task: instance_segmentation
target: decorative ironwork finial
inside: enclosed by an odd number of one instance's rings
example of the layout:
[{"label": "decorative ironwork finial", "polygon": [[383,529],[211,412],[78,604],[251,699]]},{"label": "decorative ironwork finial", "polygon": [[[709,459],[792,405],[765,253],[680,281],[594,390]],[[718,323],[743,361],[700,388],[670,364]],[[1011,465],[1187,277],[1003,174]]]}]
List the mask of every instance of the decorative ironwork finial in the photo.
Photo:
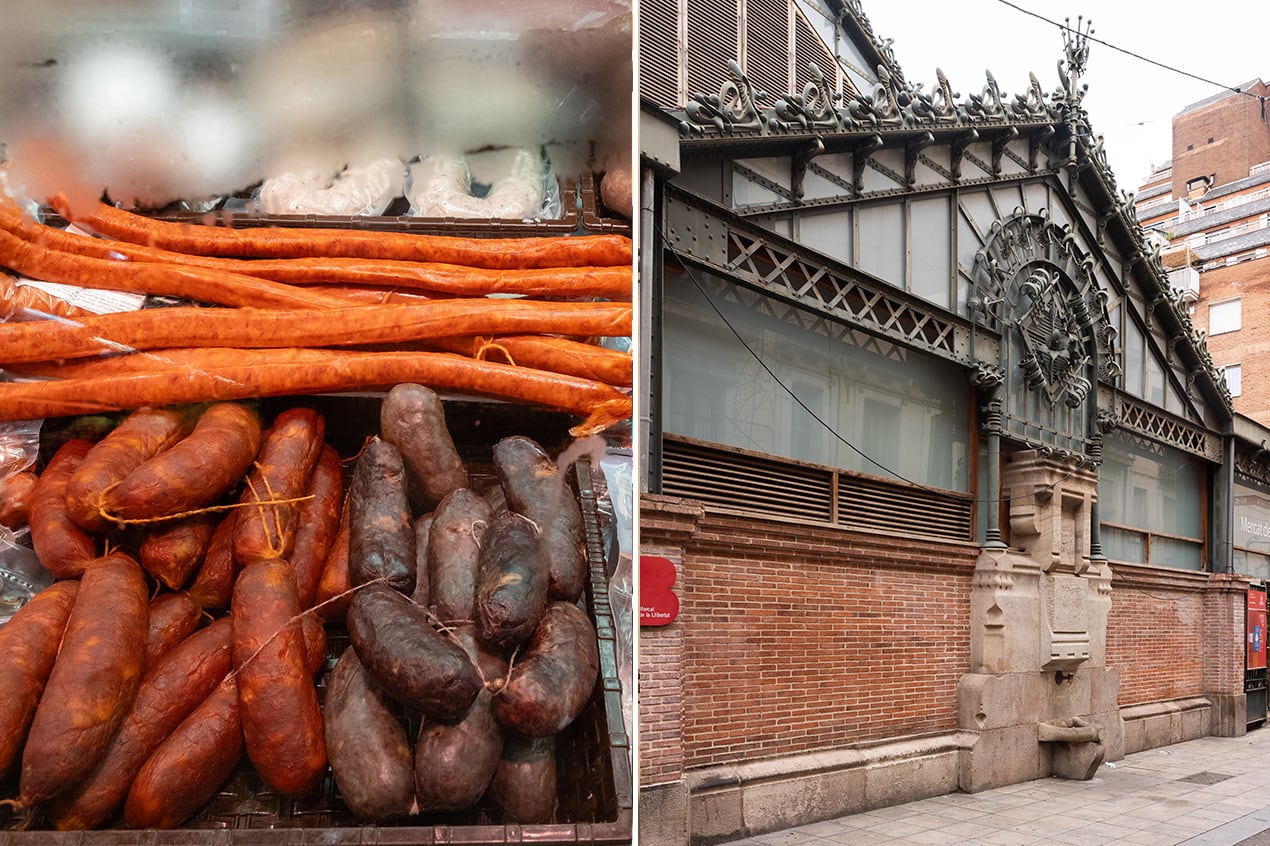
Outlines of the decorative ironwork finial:
[{"label": "decorative ironwork finial", "polygon": [[1087,65],[1089,52],[1089,36],[1093,34],[1092,19],[1086,22],[1082,16],[1078,16],[1076,28],[1071,27],[1069,18],[1065,18],[1063,32],[1067,70],[1064,76],[1067,97],[1073,102],[1078,102],[1084,94],[1079,81]]}]

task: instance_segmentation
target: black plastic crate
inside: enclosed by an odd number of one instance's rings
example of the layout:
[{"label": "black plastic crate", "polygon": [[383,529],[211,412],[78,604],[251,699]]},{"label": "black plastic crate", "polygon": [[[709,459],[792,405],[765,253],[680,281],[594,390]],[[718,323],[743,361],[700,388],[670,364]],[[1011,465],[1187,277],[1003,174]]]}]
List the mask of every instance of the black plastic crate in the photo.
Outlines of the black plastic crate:
[{"label": "black plastic crate", "polygon": [[[427,846],[431,844],[624,844],[632,840],[633,775],[629,734],[623,720],[613,612],[610,605],[601,530],[590,461],[584,457],[574,464],[571,479],[582,509],[589,573],[583,600],[597,631],[600,665],[596,686],[582,714],[557,737],[558,821],[541,824],[505,823],[496,808],[479,806],[464,812],[424,814],[394,824],[360,825],[344,805],[329,771],[318,793],[295,801],[268,789],[246,761],[195,819],[182,828],[142,831],[120,828],[59,832],[42,828],[40,819],[0,806],[0,846],[217,846],[221,844],[259,844],[263,846],[314,844],[377,844],[399,846]],[[447,420],[476,485],[494,482],[488,451],[499,438],[516,433],[532,437],[553,453],[567,442],[568,415],[535,412],[509,403],[446,402]],[[328,441],[343,455],[351,454],[369,433],[364,424],[373,420],[377,431],[379,395],[263,399],[262,410],[267,416],[297,402],[314,407],[328,418]],[[327,671],[347,644],[347,635],[340,623],[327,624]],[[16,796],[17,763],[3,782],[3,796]]]}]

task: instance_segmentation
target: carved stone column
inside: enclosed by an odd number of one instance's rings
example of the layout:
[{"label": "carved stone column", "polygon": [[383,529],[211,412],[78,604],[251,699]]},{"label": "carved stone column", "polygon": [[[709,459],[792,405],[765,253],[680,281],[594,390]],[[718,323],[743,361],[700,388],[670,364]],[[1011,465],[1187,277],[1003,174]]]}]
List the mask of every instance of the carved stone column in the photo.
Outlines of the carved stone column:
[{"label": "carved stone column", "polygon": [[1076,460],[1030,451],[1013,454],[1004,468],[1003,495],[1009,503],[1010,548],[984,548],[977,563],[971,594],[971,668],[959,684],[959,722],[962,728],[976,732],[978,738],[963,760],[961,788],[969,792],[1049,775],[1089,779],[1106,756],[1121,757],[1122,731],[1117,703],[1118,673],[1105,667],[1106,624],[1110,605],[1110,569],[1104,560],[1090,557],[1091,526],[1097,489],[1097,474]]}]

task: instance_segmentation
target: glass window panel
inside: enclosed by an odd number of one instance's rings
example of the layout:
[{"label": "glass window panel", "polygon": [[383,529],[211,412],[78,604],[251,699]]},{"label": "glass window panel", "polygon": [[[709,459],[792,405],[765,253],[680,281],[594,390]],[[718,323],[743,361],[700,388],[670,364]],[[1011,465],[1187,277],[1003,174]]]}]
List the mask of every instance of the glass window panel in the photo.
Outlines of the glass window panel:
[{"label": "glass window panel", "polygon": [[903,207],[897,203],[858,208],[857,212],[859,223],[859,246],[858,267],[900,288],[904,288],[904,248]]},{"label": "glass window panel", "polygon": [[1105,460],[1100,472],[1099,491],[1100,515],[1104,520],[1146,530],[1198,539],[1202,538],[1203,508],[1206,474],[1202,463],[1174,449],[1156,445],[1149,448],[1131,437],[1114,432],[1105,438]]},{"label": "glass window panel", "polygon": [[1224,302],[1211,304],[1209,308],[1209,329],[1208,334],[1211,336],[1241,330],[1241,299],[1235,299]]},{"label": "glass window panel", "polygon": [[1163,368],[1155,358],[1151,357],[1147,360],[1145,368],[1146,386],[1144,399],[1159,407],[1163,407],[1165,403],[1165,395],[1164,372]]},{"label": "glass window panel", "polygon": [[1199,570],[1203,568],[1203,545],[1197,542],[1185,541],[1156,535],[1151,537],[1150,564],[1192,570]]},{"label": "glass window panel", "polygon": [[1237,483],[1234,487],[1233,511],[1234,515],[1233,542],[1235,547],[1259,552],[1270,555],[1270,493]]},{"label": "glass window panel", "polygon": [[850,211],[846,210],[815,214],[803,212],[799,219],[800,243],[850,265],[852,259],[851,254],[852,229]]},{"label": "glass window panel", "polygon": [[1101,529],[1100,536],[1105,554],[1110,560],[1132,563],[1145,563],[1145,538],[1143,534],[1103,525]]},{"label": "glass window panel", "polygon": [[1125,390],[1138,397],[1143,397],[1145,344],[1144,336],[1133,320],[1129,318],[1126,322],[1123,347],[1124,363],[1123,377]]},{"label": "glass window panel", "polygon": [[1234,573],[1262,580],[1270,580],[1270,555],[1246,551],[1236,548],[1233,553],[1233,566]]},{"label": "glass window panel", "polygon": [[[699,271],[691,273],[709,293],[708,300],[689,275],[667,270],[665,290],[663,406],[666,432],[873,475],[888,475],[945,489],[967,491],[968,482],[970,393],[958,369],[886,342],[851,333],[844,328]],[[714,304],[749,347],[743,346],[710,306]]]},{"label": "glass window panel", "polygon": [[1232,396],[1237,397],[1241,395],[1241,365],[1235,364],[1226,366],[1222,371],[1227,386]]},{"label": "glass window panel", "polygon": [[950,284],[951,240],[950,201],[944,197],[914,201],[911,205],[911,222],[910,229],[913,234],[911,286],[914,294],[946,308],[950,306]]}]

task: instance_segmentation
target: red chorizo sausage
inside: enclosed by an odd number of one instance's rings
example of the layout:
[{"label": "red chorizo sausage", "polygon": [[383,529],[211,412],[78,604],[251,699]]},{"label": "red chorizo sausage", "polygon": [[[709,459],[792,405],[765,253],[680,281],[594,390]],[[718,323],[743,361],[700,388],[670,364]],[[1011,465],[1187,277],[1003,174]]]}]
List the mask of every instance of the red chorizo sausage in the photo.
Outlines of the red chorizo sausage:
[{"label": "red chorizo sausage", "polygon": [[69,794],[54,801],[49,815],[58,830],[94,829],[104,823],[124,801],[133,779],[154,750],[198,704],[204,701],[230,671],[231,620],[222,618],[186,639],[146,672],[132,707],[111,740],[100,763],[85,780],[77,784]]},{"label": "red chorizo sausage", "polygon": [[153,667],[161,657],[196,631],[202,621],[202,611],[186,591],[175,591],[158,594],[149,603],[149,624],[146,643],[146,668]]},{"label": "red chorizo sausage", "polygon": [[111,516],[126,519],[142,519],[168,516],[205,507],[223,495],[245,475],[260,446],[262,432],[259,417],[249,406],[234,401],[212,404],[199,418],[189,435],[159,454],[141,464],[105,495],[103,505]]},{"label": "red chorizo sausage", "polygon": [[90,773],[102,757],[110,739],[133,704],[142,676],[148,623],[148,589],[143,571],[134,560],[118,551],[93,562],[85,570],[58,657],[31,725],[23,755],[20,785],[20,802],[27,806],[43,802],[66,791]]},{"label": "red chorizo sausage", "polygon": [[294,572],[286,561],[275,559],[249,564],[237,577],[231,602],[233,622],[233,663],[237,674],[242,726],[248,756],[265,782],[286,796],[302,796],[312,792],[320,783],[327,763],[320,708],[312,674],[306,669],[304,639]]},{"label": "red chorizo sausage", "polygon": [[296,407],[281,412],[264,436],[253,468],[247,479],[240,501],[246,507],[239,509],[233,538],[235,563],[240,568],[256,561],[272,558],[289,559],[294,543],[301,503],[293,501],[307,493],[313,471],[324,448],[325,419],[312,408]]},{"label": "red chorizo sausage", "polygon": [[5,775],[21,747],[52,669],[79,586],[79,581],[65,580],[55,583],[37,594],[17,611],[0,629],[0,690],[5,692],[0,698],[0,778]]},{"label": "red chorizo sausage", "polygon": [[343,507],[340,524],[325,561],[315,597],[315,605],[322,619],[327,620],[343,619],[347,612],[351,599],[349,592],[351,588],[349,569],[349,519],[350,503],[346,496]]},{"label": "red chorizo sausage", "polygon": [[97,558],[96,540],[72,520],[67,507],[66,490],[68,482],[91,448],[93,443],[82,439],[73,439],[67,441],[55,452],[40,475],[31,499],[29,525],[32,545],[43,566],[57,578],[77,578],[82,574],[86,566]]},{"label": "red chorizo sausage", "polygon": [[235,677],[229,676],[172,731],[155,749],[138,772],[129,788],[124,808],[124,822],[129,828],[140,829],[176,828],[189,820],[210,800],[240,764],[243,757],[244,744],[239,714],[238,689]]},{"label": "red chorizo sausage", "polygon": [[202,512],[154,525],[146,530],[139,548],[139,561],[146,572],[167,588],[177,590],[184,586],[201,563],[207,551],[213,534],[221,519],[219,514],[212,512]]},{"label": "red chorizo sausage", "polygon": [[236,512],[230,512],[221,519],[214,530],[201,564],[188,590],[189,595],[196,605],[207,611],[218,611],[229,607],[236,568],[233,559],[232,541]]},{"label": "red chorizo sausage", "polygon": [[93,446],[67,484],[67,508],[72,519],[85,530],[96,532],[104,531],[110,522],[100,512],[105,493],[144,462],[175,443],[188,434],[193,424],[193,417],[189,413],[170,409],[146,407],[132,412]]},{"label": "red chorizo sausage", "polygon": [[14,473],[3,479],[3,487],[0,491],[0,526],[15,530],[28,524],[29,520],[31,499],[39,479],[35,472],[27,470]]},{"label": "red chorizo sausage", "polygon": [[311,498],[301,504],[292,553],[289,560],[296,573],[297,585],[301,607],[307,609],[313,605],[326,559],[339,529],[344,497],[344,476],[340,457],[333,447],[326,445],[313,472],[308,492]]}]

